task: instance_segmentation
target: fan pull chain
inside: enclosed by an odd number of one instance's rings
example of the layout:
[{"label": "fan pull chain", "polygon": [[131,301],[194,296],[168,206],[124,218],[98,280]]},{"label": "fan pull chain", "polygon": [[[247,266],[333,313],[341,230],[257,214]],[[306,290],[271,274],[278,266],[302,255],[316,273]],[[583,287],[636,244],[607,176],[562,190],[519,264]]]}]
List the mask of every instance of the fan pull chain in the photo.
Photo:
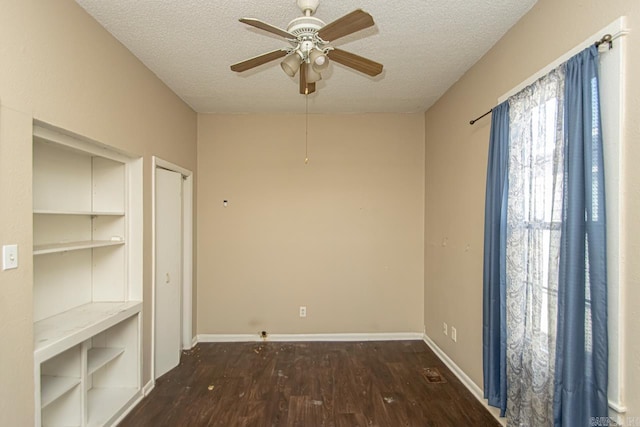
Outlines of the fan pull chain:
[{"label": "fan pull chain", "polygon": [[308,155],[308,90],[306,90],[305,97],[305,159],[304,161],[305,165],[308,164],[309,160]]}]

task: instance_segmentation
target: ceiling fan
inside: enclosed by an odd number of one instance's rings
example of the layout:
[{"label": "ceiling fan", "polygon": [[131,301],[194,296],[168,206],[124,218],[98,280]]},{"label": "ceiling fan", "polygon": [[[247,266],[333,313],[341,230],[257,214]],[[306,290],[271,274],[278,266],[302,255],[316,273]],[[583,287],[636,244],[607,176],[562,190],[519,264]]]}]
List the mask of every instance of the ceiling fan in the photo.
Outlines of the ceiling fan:
[{"label": "ceiling fan", "polygon": [[285,30],[259,20],[251,18],[241,18],[240,22],[283,37],[289,42],[291,46],[275,50],[231,65],[231,71],[242,72],[274,60],[285,57],[281,64],[282,70],[292,78],[300,70],[300,93],[306,95],[316,91],[316,82],[322,79],[321,72],[329,66],[329,59],[371,76],[376,76],[382,72],[383,65],[371,60],[331,46],[331,43],[340,38],[374,25],[373,17],[365,11],[358,9],[328,24],[313,16],[319,4],[319,0],[297,0],[297,4],[304,16],[293,19]]}]

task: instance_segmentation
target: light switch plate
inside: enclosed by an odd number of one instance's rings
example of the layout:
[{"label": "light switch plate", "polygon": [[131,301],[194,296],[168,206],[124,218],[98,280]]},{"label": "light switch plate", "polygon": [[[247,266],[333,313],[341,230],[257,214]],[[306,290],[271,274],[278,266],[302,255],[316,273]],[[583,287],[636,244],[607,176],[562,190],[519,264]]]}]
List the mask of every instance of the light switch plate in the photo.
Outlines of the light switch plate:
[{"label": "light switch plate", "polygon": [[18,245],[3,245],[3,270],[14,269],[18,267]]}]

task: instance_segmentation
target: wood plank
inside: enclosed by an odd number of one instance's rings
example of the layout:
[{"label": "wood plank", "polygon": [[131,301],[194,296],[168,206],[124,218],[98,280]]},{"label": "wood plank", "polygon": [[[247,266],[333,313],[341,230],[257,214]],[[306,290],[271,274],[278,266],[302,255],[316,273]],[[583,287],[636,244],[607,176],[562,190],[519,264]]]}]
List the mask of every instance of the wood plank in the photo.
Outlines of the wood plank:
[{"label": "wood plank", "polygon": [[[389,341],[391,342],[217,343],[198,344],[194,349],[184,352],[179,366],[158,379],[154,390],[120,423],[120,427],[150,425],[191,426],[195,425],[230,426],[268,425],[273,426],[398,426],[402,425],[421,426],[433,425],[452,426],[501,426],[497,421],[422,341]],[[442,383],[429,383],[422,373],[424,368],[436,368],[448,382]]]}]

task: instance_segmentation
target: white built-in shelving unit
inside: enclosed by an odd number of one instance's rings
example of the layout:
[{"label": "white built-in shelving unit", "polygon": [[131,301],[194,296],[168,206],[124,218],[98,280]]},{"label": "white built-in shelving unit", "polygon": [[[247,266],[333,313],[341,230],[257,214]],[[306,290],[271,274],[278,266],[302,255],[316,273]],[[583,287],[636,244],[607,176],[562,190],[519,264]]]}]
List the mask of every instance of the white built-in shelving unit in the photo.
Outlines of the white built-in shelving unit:
[{"label": "white built-in shelving unit", "polygon": [[129,410],[141,396],[142,236],[142,160],[80,137],[36,123],[33,134],[33,171],[34,341],[36,426],[100,426],[113,424]]}]

